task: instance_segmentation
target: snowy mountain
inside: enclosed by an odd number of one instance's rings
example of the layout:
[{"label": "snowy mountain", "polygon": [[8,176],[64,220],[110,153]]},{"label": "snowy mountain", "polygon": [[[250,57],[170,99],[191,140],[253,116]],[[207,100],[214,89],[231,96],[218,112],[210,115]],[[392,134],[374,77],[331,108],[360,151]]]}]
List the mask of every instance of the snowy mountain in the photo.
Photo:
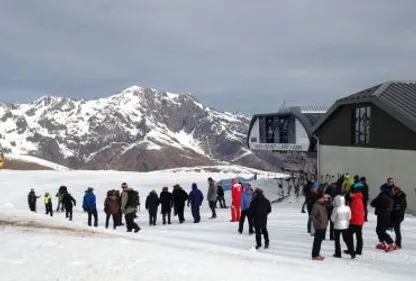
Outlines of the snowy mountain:
[{"label": "snowy mountain", "polygon": [[75,100],[66,98],[45,96],[29,104],[0,104],[0,142],[5,152],[20,155],[32,155],[74,169],[107,169],[137,171],[142,171],[200,165],[211,165],[228,163],[239,164],[261,169],[271,169],[280,164],[279,156],[254,154],[246,148],[245,141],[250,116],[217,111],[203,105],[191,94],[175,94],[134,86],[110,97],[93,100]]}]

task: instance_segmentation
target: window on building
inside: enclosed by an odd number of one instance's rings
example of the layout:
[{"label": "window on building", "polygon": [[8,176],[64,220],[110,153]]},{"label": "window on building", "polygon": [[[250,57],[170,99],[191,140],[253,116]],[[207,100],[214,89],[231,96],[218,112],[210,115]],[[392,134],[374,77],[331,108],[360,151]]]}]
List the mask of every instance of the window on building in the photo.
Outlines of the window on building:
[{"label": "window on building", "polygon": [[368,145],[370,141],[370,127],[371,111],[371,107],[367,105],[366,106],[362,106],[355,108],[355,111],[353,117],[353,127],[354,125],[353,132],[353,144],[358,145]]}]

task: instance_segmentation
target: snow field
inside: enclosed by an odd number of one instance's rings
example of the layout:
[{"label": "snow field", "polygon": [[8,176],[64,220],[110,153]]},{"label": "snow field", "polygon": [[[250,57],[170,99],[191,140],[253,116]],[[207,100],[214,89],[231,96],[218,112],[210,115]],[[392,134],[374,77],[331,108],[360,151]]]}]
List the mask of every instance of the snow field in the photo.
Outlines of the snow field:
[{"label": "snow field", "polygon": [[[370,222],[364,226],[364,254],[355,260],[345,257],[341,259],[332,258],[334,247],[332,241],[323,241],[321,254],[327,258],[322,262],[311,261],[312,237],[306,233],[306,215],[300,212],[302,199],[291,198],[287,201],[273,205],[268,225],[271,241],[270,250],[253,251],[254,236],[249,236],[246,224],[243,235],[237,234],[237,223],[230,223],[230,209],[217,209],[218,218],[209,221],[210,211],[205,200],[201,209],[202,220],[200,224],[193,224],[189,208],[185,212],[186,223],[178,225],[177,217],[173,217],[172,225],[162,226],[160,214],[156,226],[148,226],[147,212],[142,209],[137,220],[142,229],[138,234],[128,233],[121,227],[115,231],[104,229],[103,203],[107,189],[119,189],[121,182],[125,181],[140,191],[142,206],[149,191],[155,189],[158,194],[165,185],[171,188],[177,182],[188,192],[192,182],[196,182],[205,195],[207,188],[206,180],[210,175],[216,180],[230,176],[225,174],[169,171],[160,172],[136,173],[101,171],[36,171],[24,172],[3,170],[0,174],[2,195],[0,199],[0,239],[4,242],[0,256],[0,280],[202,280],[382,280],[414,280],[416,259],[416,222],[413,217],[406,217],[403,226],[403,250],[387,253],[376,250],[375,217],[371,209]],[[61,184],[66,184],[77,201],[73,222],[67,222],[63,214],[58,213],[52,218],[44,215],[43,201],[38,200],[38,214],[29,213],[27,205],[27,192],[34,187],[39,196],[48,190],[53,196]],[[89,186],[94,187],[99,211],[99,229],[87,228],[86,215],[81,209],[83,192]],[[54,197],[54,209],[57,204]],[[21,226],[10,226],[17,223]]]}]

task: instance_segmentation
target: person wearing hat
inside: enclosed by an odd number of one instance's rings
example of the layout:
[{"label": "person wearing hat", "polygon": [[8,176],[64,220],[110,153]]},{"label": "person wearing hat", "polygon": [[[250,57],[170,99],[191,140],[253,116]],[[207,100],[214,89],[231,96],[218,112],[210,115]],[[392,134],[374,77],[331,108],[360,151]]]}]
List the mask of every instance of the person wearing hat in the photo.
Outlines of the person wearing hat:
[{"label": "person wearing hat", "polygon": [[50,214],[51,218],[53,216],[52,199],[49,193],[47,191],[44,196],[44,200],[45,208],[46,215]]},{"label": "person wearing hat", "polygon": [[92,226],[92,217],[94,217],[94,227],[98,227],[98,215],[96,205],[96,197],[94,193],[93,192],[94,189],[92,187],[88,187],[84,196],[83,201],[83,206],[88,214],[88,226]]},{"label": "person wearing hat", "polygon": [[172,196],[175,210],[178,216],[179,222],[181,223],[185,223],[184,212],[185,205],[188,199],[188,195],[179,184],[176,184],[172,193]]},{"label": "person wearing hat", "polygon": [[138,225],[134,220],[136,215],[136,206],[134,200],[132,200],[134,195],[134,190],[131,188],[125,183],[122,186],[123,191],[121,197],[121,209],[125,216],[125,220],[126,224],[127,232],[131,232],[134,230],[135,233],[139,232],[141,228]]},{"label": "person wearing hat", "polygon": [[148,210],[149,214],[149,225],[152,226],[152,225],[155,226],[156,224],[158,207],[160,203],[159,198],[155,190],[152,190],[147,197],[145,203],[145,208]]},{"label": "person wearing hat", "polygon": [[217,195],[216,186],[214,181],[210,176],[208,179],[208,183],[207,200],[209,204],[210,210],[211,208],[212,216],[209,218],[213,219],[217,217],[216,212],[216,207]]},{"label": "person wearing hat", "polygon": [[365,220],[367,223],[368,219],[368,209],[369,191],[369,187],[367,182],[366,177],[361,177],[360,180],[363,185],[362,191],[363,197],[364,208],[365,214]]},{"label": "person wearing hat", "polygon": [[161,192],[159,197],[161,205],[161,211],[163,223],[165,226],[166,222],[166,216],[167,218],[167,223],[170,224],[171,224],[171,211],[173,203],[172,199],[172,195],[169,191],[168,187],[163,187],[162,192]]},{"label": "person wearing hat", "polygon": [[324,240],[329,219],[327,209],[325,203],[326,198],[322,192],[319,192],[315,195],[316,199],[311,212],[311,217],[315,231],[314,234],[314,238],[312,252],[312,259],[321,261],[325,258],[321,256],[320,253],[322,241]]}]

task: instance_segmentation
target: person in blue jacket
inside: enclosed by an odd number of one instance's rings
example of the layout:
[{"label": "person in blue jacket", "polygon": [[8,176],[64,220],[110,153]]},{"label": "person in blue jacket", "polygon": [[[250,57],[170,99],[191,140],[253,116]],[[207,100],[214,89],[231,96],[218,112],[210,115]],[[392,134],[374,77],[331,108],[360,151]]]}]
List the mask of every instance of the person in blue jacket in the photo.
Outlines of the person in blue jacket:
[{"label": "person in blue jacket", "polygon": [[239,227],[238,231],[241,235],[242,233],[246,216],[248,221],[249,227],[249,233],[250,235],[254,233],[252,221],[252,217],[250,211],[250,206],[252,199],[252,193],[251,186],[249,183],[245,188],[243,194],[242,192],[241,201],[241,215],[239,223]]},{"label": "person in blue jacket", "polygon": [[204,199],[204,197],[202,193],[198,188],[196,183],[192,183],[192,190],[189,194],[187,206],[189,207],[189,204],[191,204],[191,208],[193,217],[194,219],[194,223],[199,223],[201,218],[200,215],[200,207]]},{"label": "person in blue jacket", "polygon": [[93,188],[89,186],[85,193],[83,200],[83,208],[87,211],[88,215],[88,225],[90,226],[92,225],[91,221],[93,216],[94,218],[94,226],[97,227],[98,225],[98,217],[96,205],[96,197],[94,193],[93,192]]}]

